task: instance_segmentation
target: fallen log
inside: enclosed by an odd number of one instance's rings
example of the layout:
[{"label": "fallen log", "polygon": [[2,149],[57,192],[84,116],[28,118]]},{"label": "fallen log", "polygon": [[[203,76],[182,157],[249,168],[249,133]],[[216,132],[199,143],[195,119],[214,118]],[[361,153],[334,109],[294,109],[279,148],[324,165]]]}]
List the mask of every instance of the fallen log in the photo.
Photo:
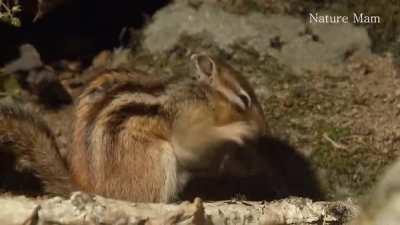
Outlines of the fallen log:
[{"label": "fallen log", "polygon": [[83,224],[99,224],[103,225],[122,224],[170,225],[179,224],[209,225],[226,224],[263,224],[267,225],[278,224],[306,225],[323,224],[348,225],[351,218],[358,214],[359,209],[351,200],[332,202],[314,202],[308,199],[294,197],[271,202],[256,202],[233,200],[203,203],[201,199],[196,198],[193,203],[185,202],[178,204],[144,203],[135,203],[109,199],[98,196],[90,195],[76,191],[68,200],[58,197],[47,199],[31,199],[24,197],[0,197],[0,224],[7,225],[25,224],[34,225],[44,225],[57,224],[62,225]]}]

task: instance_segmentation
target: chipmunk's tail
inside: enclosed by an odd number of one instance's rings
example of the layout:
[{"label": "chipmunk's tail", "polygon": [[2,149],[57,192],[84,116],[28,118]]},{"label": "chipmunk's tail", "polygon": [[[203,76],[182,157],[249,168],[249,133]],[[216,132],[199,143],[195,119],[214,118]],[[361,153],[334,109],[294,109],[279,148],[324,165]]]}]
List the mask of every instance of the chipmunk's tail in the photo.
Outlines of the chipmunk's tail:
[{"label": "chipmunk's tail", "polygon": [[[53,133],[44,121],[32,112],[15,105],[7,104],[0,104],[0,154],[5,155],[11,155],[15,162],[15,170],[22,173],[31,173],[40,180],[43,187],[43,191],[47,193],[65,195],[73,191],[73,188],[68,169],[65,162],[60,154],[55,137]],[[4,161],[4,157],[0,161]],[[7,182],[2,180],[2,183]]]}]

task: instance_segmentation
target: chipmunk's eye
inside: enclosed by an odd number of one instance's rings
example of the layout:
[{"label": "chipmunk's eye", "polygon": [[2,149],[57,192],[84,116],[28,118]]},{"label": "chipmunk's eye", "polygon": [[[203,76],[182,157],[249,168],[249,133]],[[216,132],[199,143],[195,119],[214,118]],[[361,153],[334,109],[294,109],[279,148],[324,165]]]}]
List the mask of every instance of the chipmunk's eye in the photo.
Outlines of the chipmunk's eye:
[{"label": "chipmunk's eye", "polygon": [[251,103],[251,99],[250,98],[247,94],[243,93],[240,93],[238,96],[242,102],[244,106],[245,109],[250,108]]}]

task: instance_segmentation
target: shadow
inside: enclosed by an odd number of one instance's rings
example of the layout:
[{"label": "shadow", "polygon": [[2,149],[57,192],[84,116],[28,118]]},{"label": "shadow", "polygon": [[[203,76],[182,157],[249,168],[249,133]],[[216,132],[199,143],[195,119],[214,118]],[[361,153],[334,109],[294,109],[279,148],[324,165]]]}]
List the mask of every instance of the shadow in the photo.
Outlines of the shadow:
[{"label": "shadow", "polygon": [[123,28],[128,27],[139,29],[145,25],[146,19],[151,17],[157,10],[167,5],[170,1],[166,0],[132,1],[130,0],[117,0],[113,1],[101,0],[94,0],[78,1],[74,0],[72,1],[65,1],[65,3],[48,14],[43,18],[33,23],[33,18],[31,14],[23,10],[20,16],[22,20],[22,26],[19,28],[15,28],[0,22],[0,32],[1,36],[0,47],[2,54],[0,54],[0,66],[18,56],[18,46],[24,43],[30,43],[37,48],[41,55],[43,61],[47,64],[63,59],[90,61],[92,57],[100,51],[117,47],[121,44],[120,35]]},{"label": "shadow", "polygon": [[284,141],[271,137],[262,137],[256,145],[256,152],[259,158],[257,162],[262,164],[262,170],[251,176],[239,177],[226,176],[217,178],[207,178],[195,179],[189,182],[182,195],[182,200],[191,200],[195,197],[200,197],[204,200],[208,200],[212,201],[219,200],[223,200],[235,198],[256,201],[266,200],[269,201],[294,196],[310,198],[314,200],[323,200],[324,196],[320,189],[318,181],[307,160],[291,146]]},{"label": "shadow", "polygon": [[[21,44],[30,43],[37,49],[44,64],[51,65],[55,68],[59,65],[59,61],[64,59],[77,60],[85,67],[90,65],[93,57],[103,50],[123,46],[127,46],[132,43],[138,42],[133,30],[142,28],[150,17],[159,9],[167,5],[171,1],[167,0],[133,1],[127,0],[116,0],[111,2],[106,0],[96,0],[76,1],[68,1],[34,23],[31,14],[23,10],[20,16],[23,25],[19,28],[13,27],[0,22],[0,68],[6,65],[19,57],[19,48]],[[48,73],[54,73],[57,79],[58,71],[51,71],[41,68],[33,68],[28,71],[32,73],[37,87],[33,87],[33,95],[39,96],[39,102],[50,108],[58,109],[65,105],[73,103],[71,97],[58,80],[50,80],[46,78]]]},{"label": "shadow", "polygon": [[[204,200],[212,201],[232,199],[239,199],[255,201],[260,201],[264,200],[269,201],[294,196],[310,198],[314,200],[323,200],[324,196],[320,189],[317,179],[309,164],[306,159],[291,146],[281,140],[269,137],[264,137],[258,141],[255,154],[257,158],[256,167],[261,167],[263,170],[258,170],[256,174],[239,177],[228,176],[209,178],[200,178],[190,181],[179,198],[182,200],[192,200],[196,197],[200,197]],[[30,171],[19,172],[15,169],[16,161],[14,156],[3,153],[0,148],[0,190],[18,194],[37,196],[43,193],[42,185],[39,179]],[[245,161],[249,160],[254,161],[253,157],[247,158],[244,156],[239,156]]]},{"label": "shadow", "polygon": [[4,153],[0,148],[0,192],[4,192],[21,195],[34,196],[38,196],[43,193],[43,186],[39,178],[38,178],[30,171],[19,171],[15,169],[16,160],[14,155]]}]

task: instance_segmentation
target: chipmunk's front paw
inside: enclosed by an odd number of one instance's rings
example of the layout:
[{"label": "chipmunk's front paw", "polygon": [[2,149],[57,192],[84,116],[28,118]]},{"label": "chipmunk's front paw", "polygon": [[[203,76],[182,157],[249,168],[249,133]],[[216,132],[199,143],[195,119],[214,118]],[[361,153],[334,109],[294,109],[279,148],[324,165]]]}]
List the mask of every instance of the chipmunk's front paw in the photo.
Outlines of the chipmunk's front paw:
[{"label": "chipmunk's front paw", "polygon": [[218,134],[223,138],[234,142],[242,146],[245,142],[245,140],[252,139],[256,137],[258,133],[257,127],[250,124],[247,122],[235,122],[230,124],[223,126],[218,127],[217,130]]}]

